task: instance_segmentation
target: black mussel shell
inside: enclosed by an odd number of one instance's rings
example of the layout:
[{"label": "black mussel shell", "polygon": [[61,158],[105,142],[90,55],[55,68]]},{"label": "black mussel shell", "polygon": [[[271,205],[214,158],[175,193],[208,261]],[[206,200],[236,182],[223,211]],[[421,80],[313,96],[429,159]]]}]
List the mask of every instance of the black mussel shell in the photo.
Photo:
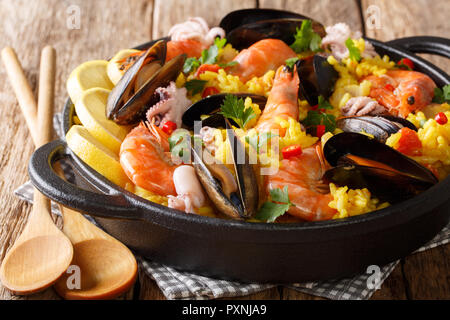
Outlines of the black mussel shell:
[{"label": "black mussel shell", "polygon": [[107,103],[106,114],[107,118],[114,119],[116,114],[124,107],[135,93],[134,90],[135,83],[139,73],[148,63],[156,63],[162,66],[166,58],[167,44],[165,41],[158,41],[148,48],[145,53],[141,55],[125,73],[120,80],[112,90],[109,95]]},{"label": "black mussel shell", "polygon": [[393,116],[378,115],[380,116],[354,116],[337,119],[336,126],[346,132],[350,132],[359,133],[363,131],[374,136],[374,138],[383,143],[385,143],[389,136],[397,132],[404,127],[417,131],[417,129],[412,123],[405,119]]},{"label": "black mussel shell", "polygon": [[347,186],[352,189],[361,189],[366,188],[382,202],[388,202],[392,204],[406,200],[430,188],[433,184],[427,181],[420,180],[407,175],[399,174],[394,171],[374,167],[354,166],[338,166],[327,171],[324,176],[324,180],[335,183],[341,186]]},{"label": "black mussel shell", "polygon": [[[239,26],[231,31],[226,36],[227,40],[235,49],[240,50],[245,49],[257,42],[264,39],[278,39],[284,41],[287,45],[291,45],[295,40],[295,36],[297,28],[300,28],[305,19],[293,18],[285,18],[279,19],[263,20]],[[325,33],[324,27],[319,23],[313,20],[312,24],[313,30],[323,37]]]},{"label": "black mussel shell", "polygon": [[437,182],[437,179],[432,172],[418,163],[394,149],[382,143],[363,134],[349,132],[345,132],[336,135],[329,139],[324,145],[323,150],[325,158],[332,167],[337,166],[340,159],[347,155],[352,155],[378,162],[386,165],[404,174],[433,184]]},{"label": "black mussel shell", "polygon": [[[325,158],[333,168],[327,171],[324,176],[324,180],[354,189],[368,188],[379,200],[395,203],[409,198],[429,188],[438,182],[437,178],[426,168],[392,148],[363,134],[349,132],[345,132],[334,136],[325,143],[323,151]],[[352,155],[360,158],[351,157]]]},{"label": "black mussel shell", "polygon": [[272,9],[243,9],[230,12],[222,19],[219,26],[224,29],[227,34],[234,29],[243,25],[252,23],[264,20],[270,20],[287,18],[302,19],[311,19],[303,15],[292,12],[280,10]]},{"label": "black mussel shell", "polygon": [[110,116],[117,124],[126,125],[136,124],[144,118],[147,111],[150,107],[158,102],[160,98],[158,95],[155,95],[155,89],[162,87],[167,87],[171,82],[176,80],[182,69],[187,56],[186,54],[181,54],[166,63],[119,109]]},{"label": "black mussel shell", "polygon": [[230,170],[223,164],[215,164],[215,170],[212,170],[211,163],[210,164],[201,157],[207,155],[201,150],[191,149],[194,160],[193,164],[198,177],[210,199],[218,210],[224,214],[234,219],[242,219],[251,218],[256,213],[259,201],[259,193],[257,180],[244,146],[234,132],[228,120],[225,120],[227,136],[230,142],[232,158],[232,163],[230,163],[234,169],[234,175],[237,189],[227,196],[218,176],[214,176],[213,171]]},{"label": "black mussel shell", "polygon": [[311,106],[318,105],[318,98],[321,94],[326,100],[330,97],[334,89],[334,85],[339,77],[338,73],[333,66],[329,64],[326,57],[317,54],[312,57],[298,60],[296,64],[300,81],[299,88],[299,96],[306,99]]},{"label": "black mussel shell", "polygon": [[[218,113],[223,102],[228,93],[222,93],[220,94],[212,95],[205,98],[195,103],[189,107],[182,117],[182,122],[187,128],[192,129],[195,121],[200,121],[202,115],[211,115],[202,121],[202,126],[219,127],[225,128],[225,122],[223,116]],[[239,98],[245,99],[246,97],[250,97],[253,103],[257,103],[262,110],[264,108],[267,101],[267,98],[263,96],[253,94],[241,93],[233,94]]]}]

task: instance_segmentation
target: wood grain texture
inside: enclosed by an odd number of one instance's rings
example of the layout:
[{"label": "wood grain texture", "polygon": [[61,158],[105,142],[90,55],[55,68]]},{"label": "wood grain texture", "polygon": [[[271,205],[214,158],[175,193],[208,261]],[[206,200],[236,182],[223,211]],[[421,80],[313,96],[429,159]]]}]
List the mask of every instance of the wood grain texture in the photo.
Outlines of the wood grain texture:
[{"label": "wood grain texture", "polygon": [[[448,15],[448,1],[444,0],[431,1],[423,0],[416,0],[412,1],[406,0],[387,1],[383,0],[362,0],[362,10],[366,20],[373,12],[368,7],[373,6],[380,9],[380,29],[366,28],[366,36],[385,41],[403,37],[425,35],[445,37],[449,38],[450,22]],[[449,261],[450,244],[442,247],[416,254],[406,258],[403,267],[403,275],[406,280],[405,287],[407,298],[414,299],[450,298]],[[448,73],[450,73],[450,63],[448,59],[427,54],[421,56],[435,64]]]},{"label": "wood grain texture", "polygon": [[[58,55],[56,79],[56,92],[55,109],[60,111],[67,96],[65,83],[72,69],[82,62],[87,60],[107,58],[120,48],[133,46],[150,39],[153,2],[149,1],[134,0],[130,1],[112,0],[87,1],[75,0],[68,1],[52,0],[31,1],[23,0],[12,1],[0,0],[0,47],[11,46],[16,50],[32,88],[36,92],[40,54],[41,49],[48,44],[54,46]],[[28,180],[27,173],[27,161],[33,149],[33,144],[11,88],[7,81],[0,81],[0,116],[2,120],[0,125],[2,134],[0,138],[0,187],[2,191],[0,202],[2,210],[0,214],[0,262],[25,225],[31,206],[21,201],[13,194],[13,190]],[[0,291],[0,299],[58,299],[57,295],[50,289],[40,294],[27,297],[12,296],[1,286]],[[80,29],[67,29],[68,8],[74,4],[80,8]],[[2,66],[0,70],[1,79],[5,79],[6,73]]]},{"label": "wood grain texture", "polygon": [[450,245],[445,245],[410,256],[406,258],[403,268],[406,281],[406,286],[408,290],[409,299],[450,299],[450,276],[449,272],[450,268]]},{"label": "wood grain texture", "polygon": [[360,17],[357,1],[353,0],[338,1],[334,0],[306,0],[301,1],[297,0],[260,0],[259,3],[261,8],[272,8],[293,11],[307,16],[322,23],[325,26],[334,24],[340,22],[346,22],[350,26],[352,30],[362,30],[362,23]]},{"label": "wood grain texture", "polygon": [[256,8],[256,0],[231,0],[221,1],[199,0],[155,0],[154,9],[153,30],[152,34],[154,39],[167,35],[170,29],[174,24],[184,22],[190,17],[195,17],[197,16],[205,18],[209,26],[218,25],[221,18],[225,16],[228,12],[245,8]]},{"label": "wood grain texture", "polygon": [[[428,35],[429,36],[449,37],[450,25],[450,20],[448,16],[448,12],[449,4],[448,0],[436,0],[432,1],[424,0],[397,0],[393,1],[379,0],[362,0],[362,9],[365,20],[374,14],[370,7],[379,8],[380,29],[366,27],[366,35],[383,41],[387,41],[403,37]],[[448,59],[431,55],[425,54],[421,56],[435,64],[448,73],[450,73],[450,65]]]}]

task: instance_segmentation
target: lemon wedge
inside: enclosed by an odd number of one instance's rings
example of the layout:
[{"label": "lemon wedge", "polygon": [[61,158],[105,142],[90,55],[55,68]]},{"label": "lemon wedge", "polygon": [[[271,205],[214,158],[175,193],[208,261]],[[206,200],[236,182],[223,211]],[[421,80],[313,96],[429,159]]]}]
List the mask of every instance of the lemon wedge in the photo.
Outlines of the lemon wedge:
[{"label": "lemon wedge", "polygon": [[128,133],[128,127],[118,125],[113,121],[106,118],[106,106],[108,97],[110,90],[99,88],[92,88],[84,91],[77,103],[75,105],[76,113],[81,122],[93,137],[116,154],[119,154],[121,144]]},{"label": "lemon wedge", "polygon": [[68,79],[66,84],[69,95],[73,103],[76,104],[80,98],[83,92],[91,88],[97,87],[104,88],[110,90],[114,87],[107,74],[107,69],[108,61],[104,60],[96,60],[83,63],[73,70]]},{"label": "lemon wedge", "polygon": [[120,69],[121,65],[120,61],[124,60],[132,54],[140,52],[139,50],[131,49],[125,49],[120,51],[108,62],[107,69],[107,74],[112,83],[115,85],[117,84],[123,75],[125,71]]},{"label": "lemon wedge", "polygon": [[75,154],[87,164],[102,175],[114,183],[124,188],[126,184],[130,182],[123,170],[120,163],[119,157],[99,142],[91,135],[87,129],[79,125],[73,125],[66,135],[66,140],[69,147]]}]

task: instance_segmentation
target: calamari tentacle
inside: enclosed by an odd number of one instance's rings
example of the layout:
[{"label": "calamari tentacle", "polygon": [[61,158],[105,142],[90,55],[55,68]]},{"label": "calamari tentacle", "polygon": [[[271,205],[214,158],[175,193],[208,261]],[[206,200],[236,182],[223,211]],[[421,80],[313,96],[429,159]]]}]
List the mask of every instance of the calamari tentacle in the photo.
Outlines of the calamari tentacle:
[{"label": "calamari tentacle", "polygon": [[194,40],[198,41],[202,43],[207,46],[209,46],[213,44],[216,37],[225,37],[225,32],[222,28],[216,27],[210,29],[207,23],[203,18],[199,17],[193,17],[195,18],[190,18],[186,21],[182,23],[174,25],[169,31],[169,35],[173,41]]},{"label": "calamari tentacle", "polygon": [[152,122],[153,119],[161,128],[165,122],[170,121],[176,123],[177,127],[181,127],[182,121],[182,116],[187,109],[191,105],[191,101],[187,97],[187,92],[186,88],[177,88],[175,83],[171,82],[167,88],[160,88],[156,89],[155,93],[161,97],[161,100],[153,106],[148,110],[146,116],[148,121]]}]

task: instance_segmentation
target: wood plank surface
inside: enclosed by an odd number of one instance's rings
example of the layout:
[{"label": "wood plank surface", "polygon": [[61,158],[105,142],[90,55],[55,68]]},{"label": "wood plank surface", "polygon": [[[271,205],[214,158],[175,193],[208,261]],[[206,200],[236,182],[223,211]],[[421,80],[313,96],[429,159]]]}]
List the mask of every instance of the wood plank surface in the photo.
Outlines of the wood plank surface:
[{"label": "wood plank surface", "polygon": [[[450,33],[449,4],[448,0],[397,0],[393,1],[383,0],[362,0],[362,8],[363,16],[367,19],[377,11],[379,12],[380,28],[374,28],[366,27],[366,36],[384,41],[394,40],[402,37],[417,36],[436,36],[448,38]],[[431,55],[425,54],[421,56],[435,64],[448,73],[450,73],[450,63],[448,63],[448,59]]]},{"label": "wood plank surface", "polygon": [[257,0],[229,0],[225,1],[195,0],[155,0],[154,8],[153,29],[153,38],[158,38],[167,35],[170,29],[174,24],[184,22],[190,17],[203,17],[207,22],[209,26],[213,26],[218,25],[222,17],[224,17],[228,12],[240,9],[249,8],[255,8],[257,4]]},{"label": "wood plank surface", "polygon": [[[65,83],[72,69],[82,62],[93,59],[107,58],[117,50],[147,41],[150,37],[153,1],[133,1],[110,0],[87,1],[75,0],[68,1],[52,0],[38,1],[18,0],[14,1],[0,0],[0,49],[8,45],[14,47],[35,93],[38,76],[40,52],[45,45],[53,45],[57,52],[56,97],[55,108],[60,111],[67,96]],[[13,190],[28,180],[27,171],[27,161],[34,148],[13,92],[6,78],[6,71],[0,66],[0,77],[5,80],[0,82],[0,127],[2,133],[0,137],[0,188],[2,192],[0,199],[0,262],[14,242],[26,223],[31,206],[20,200],[13,194]],[[80,29],[67,29],[67,20],[71,15],[66,11],[74,5],[80,8]],[[57,295],[50,289],[40,294],[24,297],[30,299],[58,299]],[[0,299],[18,299],[23,297],[11,296],[4,287],[0,287]]]},{"label": "wood plank surface", "polygon": [[[366,27],[366,36],[385,41],[411,36],[428,35],[432,36],[449,37],[450,21],[448,14],[449,2],[445,0],[430,1],[424,0],[397,0],[393,1],[379,0],[362,0],[362,10],[365,20],[376,11],[379,11],[380,24],[379,29]],[[449,267],[450,251],[450,244],[405,258],[402,270],[407,298],[412,299],[450,299]],[[420,55],[437,65],[450,74],[450,63],[448,59],[430,55]]]},{"label": "wood plank surface", "polygon": [[[428,0],[397,0],[393,1],[371,0],[361,0],[362,13],[359,9],[357,0],[338,1],[334,0],[229,0],[225,1],[197,0],[98,0],[94,1],[80,0],[41,0],[37,1],[21,0],[0,0],[0,48],[9,45],[15,48],[35,92],[38,76],[40,50],[47,44],[53,45],[57,51],[56,109],[60,111],[67,96],[65,82],[71,70],[84,61],[109,57],[121,48],[129,47],[166,34],[172,25],[193,16],[204,16],[210,25],[215,25],[227,12],[241,8],[264,7],[296,11],[312,17],[326,25],[345,21],[355,30],[364,30],[361,16],[365,17],[367,8],[371,5],[378,5],[382,14],[381,29],[366,29],[367,36],[384,40],[413,35],[432,35],[448,37],[449,21],[445,14],[448,1],[444,0],[433,1],[433,7]],[[27,180],[26,161],[32,153],[33,144],[8,81],[1,81],[0,86],[0,128],[2,134],[0,138],[0,188],[2,192],[0,199],[0,262],[26,223],[31,206],[19,200],[12,191]],[[411,299],[450,298],[449,269],[450,245],[409,256],[394,271],[379,290],[374,294],[373,299]],[[164,299],[163,294],[154,281],[140,269],[138,285],[120,299]],[[242,298],[247,299],[320,299],[291,289],[277,287]],[[12,296],[4,287],[0,286],[0,299],[59,299],[52,289],[27,297]],[[75,4],[80,10],[80,29],[67,29],[68,9]],[[434,58],[432,62],[437,62],[445,70],[450,71],[450,64],[444,59]],[[1,65],[0,76],[5,79],[5,70]],[[59,225],[62,219],[56,218]]]},{"label": "wood plank surface", "polygon": [[307,16],[318,21],[324,25],[332,25],[339,22],[345,22],[350,26],[352,30],[358,31],[362,31],[362,23],[358,7],[358,4],[356,0],[347,0],[343,1],[329,0],[308,0],[304,1],[292,0],[260,0],[259,3],[261,8],[272,8],[296,12]]}]

